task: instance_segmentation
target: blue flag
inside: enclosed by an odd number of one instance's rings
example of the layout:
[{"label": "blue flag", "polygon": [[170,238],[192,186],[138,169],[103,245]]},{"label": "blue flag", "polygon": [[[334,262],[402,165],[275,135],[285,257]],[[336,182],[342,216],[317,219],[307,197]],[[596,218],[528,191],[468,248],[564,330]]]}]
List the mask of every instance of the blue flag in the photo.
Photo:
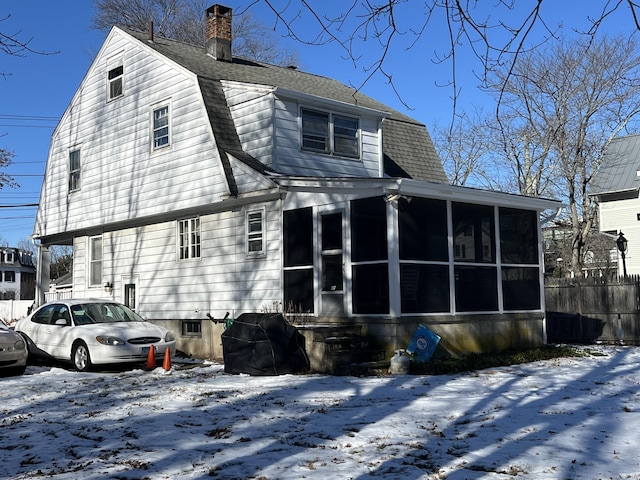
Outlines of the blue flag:
[{"label": "blue flag", "polygon": [[423,362],[430,360],[439,342],[440,337],[422,325],[419,325],[416,330],[406,350],[408,354],[415,357],[418,361]]}]

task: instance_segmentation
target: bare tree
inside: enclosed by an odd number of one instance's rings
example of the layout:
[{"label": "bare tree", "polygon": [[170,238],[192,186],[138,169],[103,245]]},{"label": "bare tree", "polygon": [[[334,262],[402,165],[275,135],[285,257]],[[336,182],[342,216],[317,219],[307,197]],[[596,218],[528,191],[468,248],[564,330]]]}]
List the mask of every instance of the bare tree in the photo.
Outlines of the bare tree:
[{"label": "bare tree", "polygon": [[[8,150],[0,148],[0,169],[3,169],[10,165],[11,165],[14,154]],[[14,187],[14,188],[18,186],[12,177],[9,175],[0,171],[0,189],[1,189],[7,186],[10,187]]]},{"label": "bare tree", "polygon": [[489,170],[490,166],[486,161],[491,148],[490,138],[487,134],[487,121],[486,116],[479,112],[472,117],[465,113],[458,116],[452,124],[446,126],[438,124],[431,129],[433,140],[449,180],[452,185],[492,188],[496,187],[495,181],[497,177]]},{"label": "bare tree", "polygon": [[[148,31],[149,23],[153,22],[155,34],[164,37],[196,45],[205,45],[205,32],[204,11],[210,4],[210,0],[94,0],[96,11],[93,21],[93,27],[102,31],[108,31],[114,24],[138,31]],[[234,15],[233,30],[234,43],[233,48],[234,55],[279,65],[298,65],[297,51],[281,47],[273,31],[254,19],[248,11],[238,15]]]},{"label": "bare tree", "polygon": [[[273,12],[276,25],[282,27],[292,39],[306,45],[338,44],[344,52],[344,56],[363,69],[366,74],[364,80],[355,88],[360,89],[374,76],[382,75],[402,101],[402,93],[396,89],[391,59],[399,54],[423,53],[422,61],[446,62],[450,67],[448,84],[451,88],[453,109],[455,115],[460,91],[457,73],[464,68],[464,76],[475,74],[482,83],[485,79],[485,73],[499,66],[516,64],[519,55],[556,37],[562,28],[572,29],[591,37],[596,36],[602,25],[607,23],[615,14],[628,12],[628,27],[640,30],[640,6],[636,0],[602,0],[595,2],[584,2],[571,18],[562,19],[563,24],[549,22],[545,8],[553,0],[497,0],[490,2],[467,0],[426,0],[420,3],[403,0],[365,1],[347,0],[337,8],[335,2],[311,2],[307,0],[276,2],[272,0],[252,0],[250,6],[263,4]],[[469,57],[460,54],[467,51],[479,62],[476,70],[468,64]]]},{"label": "bare tree", "polygon": [[621,132],[638,126],[637,118],[640,111],[640,57],[635,37],[619,36],[614,38],[604,37],[599,39],[583,38],[573,42],[561,41],[540,49],[521,53],[517,64],[493,71],[491,86],[501,105],[494,122],[495,130],[490,134],[499,142],[490,159],[503,169],[510,169],[518,182],[518,193],[533,196],[552,196],[563,199],[568,207],[568,219],[572,229],[571,244],[571,269],[576,276],[581,274],[588,237],[595,224],[597,206],[588,194],[589,187],[610,141]]},{"label": "bare tree", "polygon": [[[58,52],[48,52],[36,50],[30,46],[33,39],[23,40],[20,37],[22,33],[20,30],[12,33],[6,33],[0,32],[0,51],[8,55],[13,56],[22,57],[28,54],[49,55],[57,53]],[[4,22],[11,18],[10,14],[0,18],[0,22]],[[0,71],[0,76],[7,78],[9,73]]]},{"label": "bare tree", "polygon": [[73,261],[73,248],[70,246],[49,246],[50,262],[50,279],[56,279],[68,273],[72,273]]}]

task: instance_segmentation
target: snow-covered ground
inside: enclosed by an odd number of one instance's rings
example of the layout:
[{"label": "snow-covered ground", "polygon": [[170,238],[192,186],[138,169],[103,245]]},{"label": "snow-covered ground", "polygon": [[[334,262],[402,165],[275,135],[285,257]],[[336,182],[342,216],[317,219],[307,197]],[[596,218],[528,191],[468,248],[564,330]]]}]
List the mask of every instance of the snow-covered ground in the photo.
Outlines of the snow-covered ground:
[{"label": "snow-covered ground", "polygon": [[584,358],[568,358],[451,376],[332,377],[321,375],[292,375],[273,377],[227,376],[220,365],[206,364],[168,370],[78,373],[57,367],[31,366],[23,377],[0,378],[0,479],[50,478],[55,479],[202,479],[212,477],[227,479],[419,479],[640,479],[640,347],[597,347],[595,355]]}]

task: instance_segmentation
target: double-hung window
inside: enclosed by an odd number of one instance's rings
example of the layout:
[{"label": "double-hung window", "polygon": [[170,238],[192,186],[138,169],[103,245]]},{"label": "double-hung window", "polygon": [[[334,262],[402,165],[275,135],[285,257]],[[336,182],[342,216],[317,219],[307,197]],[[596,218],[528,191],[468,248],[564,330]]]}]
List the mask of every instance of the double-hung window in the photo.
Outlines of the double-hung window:
[{"label": "double-hung window", "polygon": [[265,212],[264,209],[246,211],[246,248],[247,256],[253,257],[258,256],[262,256],[266,253],[265,238]]},{"label": "double-hung window", "polygon": [[89,237],[89,246],[88,244],[89,252],[89,286],[92,287],[101,286],[102,282],[103,259],[102,240],[102,236]]},{"label": "double-hung window", "polygon": [[181,260],[200,258],[201,254],[200,233],[200,220],[197,216],[196,218],[185,219],[178,221],[177,225],[178,245],[178,259]]},{"label": "double-hung window", "polygon": [[154,150],[169,146],[170,144],[169,108],[169,105],[164,105],[153,110],[152,119],[153,124],[152,129],[152,142]]},{"label": "double-hung window", "polygon": [[302,149],[333,155],[357,158],[360,157],[359,122],[357,118],[325,112],[301,108]]},{"label": "double-hung window", "polygon": [[81,164],[80,149],[75,149],[69,152],[69,165],[68,188],[68,192],[74,192],[80,190],[81,184]]},{"label": "double-hung window", "polygon": [[119,65],[115,67],[110,69],[107,74],[108,92],[108,100],[112,100],[119,97],[123,95],[123,66]]}]

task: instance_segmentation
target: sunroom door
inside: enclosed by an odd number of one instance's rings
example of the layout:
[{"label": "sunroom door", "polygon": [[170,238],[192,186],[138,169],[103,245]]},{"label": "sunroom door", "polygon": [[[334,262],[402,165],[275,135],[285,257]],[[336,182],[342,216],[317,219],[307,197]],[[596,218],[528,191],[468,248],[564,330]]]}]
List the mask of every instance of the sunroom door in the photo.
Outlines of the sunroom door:
[{"label": "sunroom door", "polygon": [[341,314],[345,313],[344,300],[344,287],[343,228],[343,212],[333,212],[320,215],[320,234],[321,260],[320,264],[321,310],[323,314]]}]

